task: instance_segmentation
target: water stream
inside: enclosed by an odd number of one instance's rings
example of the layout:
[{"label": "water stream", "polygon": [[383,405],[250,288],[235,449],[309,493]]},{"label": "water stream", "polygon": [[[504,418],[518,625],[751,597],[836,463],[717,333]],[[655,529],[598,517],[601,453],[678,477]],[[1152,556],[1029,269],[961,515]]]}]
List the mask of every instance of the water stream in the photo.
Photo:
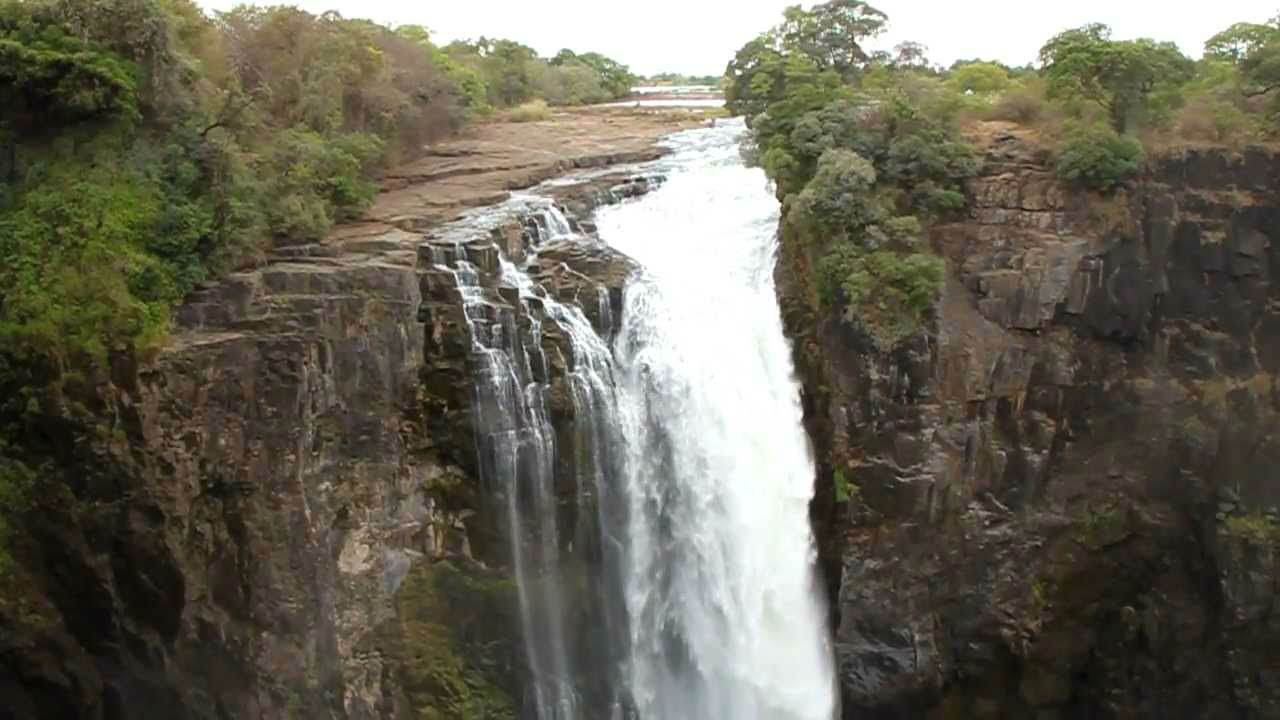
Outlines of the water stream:
[{"label": "water stream", "polygon": [[[744,167],[737,150],[740,122],[676,134],[668,140],[675,152],[661,162],[668,182],[638,201],[605,208],[596,217],[600,239],[637,260],[641,269],[628,284],[620,328],[614,326],[606,290],[570,303],[553,300],[520,266],[500,257],[488,264],[499,285],[481,288],[477,263],[493,258],[483,249],[436,250],[436,270],[451,273],[464,306],[476,379],[476,437],[482,477],[504,506],[529,671],[522,713],[524,720],[832,720],[835,713],[832,660],[808,517],[814,471],[773,286],[777,205],[761,172]],[[536,226],[534,244],[575,236],[572,224],[550,202],[524,198]],[[553,365],[565,374],[573,418],[569,432],[555,428]],[[547,332],[566,339],[573,357],[548,357]],[[598,321],[594,327],[580,308],[590,304]],[[566,513],[565,487],[577,495]]]},{"label": "water stream", "polygon": [[616,344],[621,415],[627,450],[625,483],[630,504],[626,598],[631,627],[631,694],[644,720],[829,720],[833,716],[832,665],[823,605],[813,577],[814,553],[808,515],[813,479],[812,455],[802,428],[799,393],[773,287],[778,207],[760,171],[743,167],[736,145],[741,124],[684,133],[674,137],[668,182],[638,202],[606,209],[596,218],[602,239],[639,261],[645,271],[628,287],[622,331]]}]

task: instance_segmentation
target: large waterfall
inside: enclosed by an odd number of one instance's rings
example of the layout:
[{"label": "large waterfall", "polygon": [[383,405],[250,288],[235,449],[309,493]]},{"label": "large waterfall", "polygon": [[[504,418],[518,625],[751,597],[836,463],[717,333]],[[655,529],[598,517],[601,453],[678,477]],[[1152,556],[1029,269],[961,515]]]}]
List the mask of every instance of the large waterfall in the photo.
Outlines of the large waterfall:
[{"label": "large waterfall", "polygon": [[760,171],[744,168],[735,143],[742,126],[680,134],[668,184],[639,202],[605,210],[598,219],[601,237],[639,261],[645,270],[628,288],[622,333],[616,347],[626,450],[626,484],[630,507],[626,589],[631,638],[631,693],[643,719],[829,720],[833,716],[832,671],[822,604],[813,579],[813,544],[807,516],[814,475],[788,346],[784,338],[773,283],[777,206]]},{"label": "large waterfall", "polygon": [[[745,168],[738,154],[739,122],[677,134],[668,140],[675,152],[661,162],[668,182],[640,200],[604,209],[596,215],[600,239],[639,262],[626,290],[620,328],[615,324],[606,293],[562,303],[530,278],[538,262],[513,263],[482,245],[435,251],[435,272],[448,273],[461,296],[472,342],[477,447],[484,481],[501,501],[518,593],[528,675],[524,720],[831,720],[835,715],[832,660],[808,517],[814,470],[802,424],[799,398],[772,284],[777,206],[760,171]],[[552,203],[525,198],[535,246],[552,240],[599,241],[580,235]],[[488,264],[495,286],[482,288],[476,263]],[[573,416],[568,428],[557,428],[556,412]],[[552,334],[566,341],[572,352],[558,353]],[[594,324],[581,309],[593,304]]]}]

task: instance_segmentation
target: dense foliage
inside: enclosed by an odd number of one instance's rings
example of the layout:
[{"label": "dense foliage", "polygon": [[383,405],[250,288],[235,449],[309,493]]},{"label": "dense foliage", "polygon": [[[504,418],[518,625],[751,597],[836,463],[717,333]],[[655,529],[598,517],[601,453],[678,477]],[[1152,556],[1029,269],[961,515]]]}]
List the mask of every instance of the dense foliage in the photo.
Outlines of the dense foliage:
[{"label": "dense foliage", "polygon": [[961,138],[980,134],[983,121],[1005,121],[1023,126],[1051,146],[1055,168],[1065,182],[1083,190],[1112,194],[1141,174],[1149,146],[1198,141],[1236,144],[1266,139],[1280,129],[1280,18],[1264,24],[1240,23],[1211,38],[1200,61],[1189,59],[1172,43],[1146,39],[1115,39],[1107,25],[1091,24],[1061,32],[1042,46],[1038,66],[1015,68],[979,59],[960,61],[945,69],[930,65],[925,47],[908,41],[888,51],[868,50],[867,43],[887,28],[886,14],[860,0],[832,0],[809,9],[789,8],[778,26],[743,45],[726,69],[724,83],[729,111],[747,119],[754,145],[749,153],[773,181],[786,210],[784,234],[813,258],[819,299],[845,313],[883,342],[894,342],[925,319],[943,279],[942,265],[919,240],[930,224],[964,210],[966,180],[975,171],[973,151]]},{"label": "dense foliage", "polygon": [[1180,52],[1175,44],[1144,39],[1121,41],[1111,40],[1111,30],[1106,25],[1092,24],[1063,32],[1051,39],[1041,50],[1040,58],[1050,97],[1080,97],[1096,103],[1102,108],[1115,132],[1124,133],[1136,118],[1149,118],[1161,109],[1161,94],[1177,87],[1191,78],[1194,72],[1193,63]]},{"label": "dense foliage", "polygon": [[115,349],[143,346],[164,335],[172,307],[196,285],[239,264],[251,263],[278,237],[300,242],[321,237],[336,222],[355,216],[372,200],[379,168],[417,153],[425,143],[455,130],[472,116],[541,96],[553,104],[593,102],[626,93],[632,78],[625,67],[599,54],[564,51],[549,61],[513,41],[488,40],[437,47],[422,26],[387,27],[330,13],[317,16],[292,7],[243,6],[208,18],[188,0],[0,0],[0,290],[0,345],[8,353],[50,365],[53,374],[101,362]]},{"label": "dense foliage", "polygon": [[775,184],[785,210],[785,236],[817,260],[817,292],[823,303],[841,308],[878,342],[889,346],[916,329],[930,310],[943,280],[943,263],[924,246],[922,235],[927,224],[965,208],[964,181],[976,171],[972,150],[957,137],[953,111],[939,100],[949,93],[942,83],[931,77],[916,77],[915,48],[905,48],[894,57],[878,58],[864,51],[860,43],[884,29],[885,15],[864,3],[839,0],[806,11],[790,8],[780,26],[744,46],[726,71],[727,100],[732,113],[746,116],[754,142],[753,155]]},{"label": "dense foliage", "polygon": [[1145,153],[1141,143],[1131,137],[1123,136],[1104,126],[1086,126],[1073,129],[1058,147],[1054,155],[1055,166],[1060,176],[1069,183],[1105,193],[1114,191],[1139,174],[1145,161]]},{"label": "dense foliage", "polygon": [[230,270],[256,263],[274,243],[318,240],[337,222],[357,216],[372,202],[380,169],[420,153],[426,143],[458,130],[467,120],[538,97],[554,104],[593,102],[629,92],[631,76],[625,67],[599,54],[565,52],[546,60],[516,42],[491,39],[439,48],[423,26],[391,28],[330,13],[314,15],[293,7],[243,6],[209,17],[190,0],[0,0],[0,549],[20,493],[17,488],[43,455],[60,455],[73,438],[94,431],[94,388],[112,362],[159,342],[168,330],[173,309],[194,287]]}]

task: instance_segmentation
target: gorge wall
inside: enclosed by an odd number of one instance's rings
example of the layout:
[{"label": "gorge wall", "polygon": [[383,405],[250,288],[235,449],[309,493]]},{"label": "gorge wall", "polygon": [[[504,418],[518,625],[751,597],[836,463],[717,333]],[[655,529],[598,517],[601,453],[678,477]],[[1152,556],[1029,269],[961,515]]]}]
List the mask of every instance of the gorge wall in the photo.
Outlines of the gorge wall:
[{"label": "gorge wall", "polygon": [[[519,137],[454,143],[392,178],[368,218],[312,245],[281,244],[262,265],[198,292],[182,307],[172,343],[147,358],[116,358],[109,377],[83,394],[84,403],[45,429],[48,459],[13,548],[17,563],[0,574],[0,718],[217,718],[510,718],[518,714],[524,680],[515,594],[496,490],[482,480],[475,435],[472,343],[456,281],[440,268],[467,260],[475,269],[483,312],[527,328],[531,319],[498,280],[498,248],[518,258],[542,232],[538,213],[502,209],[483,222],[440,223],[469,207],[498,203],[514,191],[580,168],[596,168],[588,176],[548,188],[547,194],[585,215],[594,205],[647,191],[650,180],[600,168],[656,158],[653,139],[670,128],[637,123],[534,148],[534,139],[561,126],[489,129]],[[540,249],[539,282],[562,303],[579,303],[603,336],[616,327],[628,261],[607,249],[549,244]],[[552,423],[568,447],[574,447],[575,411],[563,385],[568,344],[548,323],[541,340],[548,349]],[[566,563],[587,567],[591,548],[579,546]],[[577,600],[588,619],[596,605]]]},{"label": "gorge wall", "polygon": [[1271,648],[1280,647],[1280,485],[1274,478],[1280,454],[1280,289],[1274,279],[1280,270],[1280,157],[1268,149],[1193,149],[1156,156],[1142,180],[1109,200],[1061,187],[1037,143],[1014,126],[997,126],[983,152],[969,217],[933,229],[930,242],[949,264],[947,283],[929,330],[887,352],[815,298],[811,258],[786,233],[777,275],[784,318],[805,392],[806,422],[818,453],[818,492],[812,511],[832,592],[839,679],[846,718],[1270,718],[1280,716],[1280,667]]}]

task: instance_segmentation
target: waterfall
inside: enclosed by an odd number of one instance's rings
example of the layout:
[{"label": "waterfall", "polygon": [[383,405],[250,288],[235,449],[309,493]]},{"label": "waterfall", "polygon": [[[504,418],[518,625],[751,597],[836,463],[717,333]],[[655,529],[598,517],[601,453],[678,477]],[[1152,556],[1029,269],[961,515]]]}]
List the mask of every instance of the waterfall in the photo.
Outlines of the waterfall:
[{"label": "waterfall", "polygon": [[825,626],[825,609],[813,575],[814,549],[808,518],[814,471],[808,442],[802,428],[799,393],[773,287],[777,207],[761,172],[743,167],[736,144],[741,124],[677,135],[671,175],[664,187],[639,202],[605,210],[596,218],[602,239],[638,260],[645,270],[628,288],[622,330],[615,350],[627,451],[625,484],[630,504],[626,588],[631,640],[631,690],[641,718],[648,720],[830,720],[834,713],[832,656]]},{"label": "waterfall", "polygon": [[824,609],[813,577],[814,551],[807,518],[814,470],[801,424],[798,392],[772,286],[777,208],[761,172],[744,168],[736,150],[741,123],[677,134],[663,170],[671,180],[641,200],[603,210],[597,218],[601,239],[637,260],[642,268],[627,286],[621,327],[616,326],[609,292],[602,285],[577,291],[574,303],[553,298],[532,277],[538,246],[555,239],[595,243],[549,201],[525,195],[514,200],[525,221],[528,256],[520,264],[505,258],[494,243],[474,239],[486,216],[466,219],[470,240],[436,240],[425,256],[455,284],[471,339],[477,452],[483,484],[504,513],[528,671],[522,718],[530,720],[833,720],[835,703]]}]

